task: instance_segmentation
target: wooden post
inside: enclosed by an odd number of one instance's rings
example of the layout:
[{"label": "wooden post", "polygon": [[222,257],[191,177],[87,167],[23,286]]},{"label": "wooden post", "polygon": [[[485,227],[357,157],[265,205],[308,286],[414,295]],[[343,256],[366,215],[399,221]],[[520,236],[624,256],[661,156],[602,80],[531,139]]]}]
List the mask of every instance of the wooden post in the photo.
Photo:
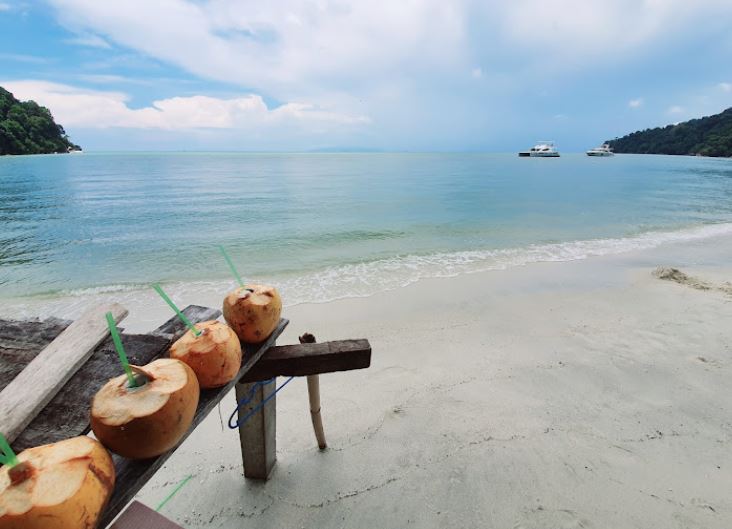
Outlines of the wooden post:
[{"label": "wooden post", "polygon": [[[322,419],[321,410],[319,375],[307,375],[307,383],[309,399],[311,418],[312,423],[316,439],[320,450],[327,448]],[[301,344],[310,343],[316,343],[316,338],[311,333],[306,333],[298,338]]]},{"label": "wooden post", "polygon": [[[267,480],[273,469],[276,462],[276,396],[273,396],[260,410],[239,426],[239,431],[245,478]],[[248,398],[253,391],[252,399],[238,410],[238,417],[240,421],[254,409],[261,405],[262,401],[276,390],[276,377],[269,383],[236,383],[236,397],[237,401]]]}]

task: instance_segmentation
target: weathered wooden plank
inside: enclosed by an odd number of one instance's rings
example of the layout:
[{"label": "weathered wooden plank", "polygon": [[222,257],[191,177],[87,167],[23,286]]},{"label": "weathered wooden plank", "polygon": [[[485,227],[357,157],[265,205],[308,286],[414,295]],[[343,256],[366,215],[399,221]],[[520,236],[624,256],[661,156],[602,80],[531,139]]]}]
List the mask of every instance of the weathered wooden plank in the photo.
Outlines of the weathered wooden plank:
[{"label": "weathered wooden plank", "polygon": [[0,319],[0,388],[4,388],[8,384],[47,346],[64,330],[68,327],[71,322],[57,320],[47,321],[17,321]]},{"label": "weathered wooden plank", "polygon": [[[112,341],[110,337],[98,347],[90,359],[71,379],[43,410],[25,429],[11,445],[17,452],[29,447],[58,441],[66,438],[86,434],[89,430],[89,417],[91,402],[94,395],[107,380],[122,373]],[[122,334],[121,338],[131,363],[135,365],[144,365],[161,356],[166,354],[171,342],[170,336],[178,337],[187,329],[175,315],[150,335],[134,335]],[[220,311],[192,305],[182,311],[192,322],[199,322],[199,318],[214,319],[221,315]],[[43,331],[35,333],[48,337],[52,326]],[[36,327],[45,326],[46,322],[30,322]],[[166,329],[165,335],[159,335],[160,329]]]},{"label": "weathered wooden plank", "polygon": [[[109,339],[96,349],[93,355],[48,404],[38,416],[29,424],[12,444],[14,450],[22,450],[26,448],[58,441],[66,438],[86,434],[89,430],[89,418],[92,398],[107,380],[123,373],[112,341]],[[144,365],[165,354],[170,346],[169,340],[160,336],[122,334],[121,338],[129,359],[133,365]]]},{"label": "weathered wooden plank", "polygon": [[129,506],[115,522],[110,529],[184,529],[138,501],[134,501]]},{"label": "weathered wooden plank", "polygon": [[[156,458],[140,461],[126,459],[113,455],[116,472],[116,486],[99,527],[106,527],[173,453],[174,449]],[[281,318],[278,326],[269,338],[261,344],[253,345],[242,344],[243,352],[243,363],[238,375],[228,384],[220,388],[204,390],[201,391],[198,407],[191,426],[187,433],[181,440],[178,446],[186,439],[233,387],[238,379],[248,372],[273,344],[290,321]]]},{"label": "weathered wooden plank", "polygon": [[261,359],[239,382],[245,383],[265,380],[277,376],[302,376],[366,368],[370,366],[371,354],[371,347],[369,341],[361,338],[356,340],[346,340],[318,343],[307,343],[272,347]]},{"label": "weathered wooden plank", "polygon": [[104,315],[109,310],[117,322],[127,315],[127,310],[117,303],[94,307],[87,311],[77,320],[68,327],[36,357],[0,393],[0,430],[10,442],[14,441],[28,424],[58,392],[81,366],[85,363],[109,333]]},{"label": "weathered wooden plank", "polygon": [[[191,322],[197,323],[216,319],[222,314],[221,310],[197,305],[189,305],[183,312]],[[151,334],[165,337],[174,342],[184,334],[187,329],[177,317],[173,317],[165,323],[153,331]]]}]

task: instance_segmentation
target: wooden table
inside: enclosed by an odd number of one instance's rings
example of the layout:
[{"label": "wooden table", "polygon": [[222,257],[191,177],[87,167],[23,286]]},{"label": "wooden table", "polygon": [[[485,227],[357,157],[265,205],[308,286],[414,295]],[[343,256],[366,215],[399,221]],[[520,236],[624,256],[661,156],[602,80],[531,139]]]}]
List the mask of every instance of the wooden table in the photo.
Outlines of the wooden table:
[{"label": "wooden table", "polygon": [[[237,385],[237,396],[248,390],[253,383],[282,375],[299,376],[364,368],[370,366],[371,348],[367,340],[350,340],[273,348],[289,321],[282,318],[276,329],[266,341],[255,346],[243,344],[243,361],[238,376],[224,387],[201,391],[198,407],[191,427],[180,443],[197,427],[229,391]],[[59,441],[71,437],[87,434],[90,430],[89,417],[92,397],[107,380],[121,374],[113,341],[109,338],[97,347],[89,359],[11,445],[17,453],[26,448]],[[50,318],[45,321],[18,321],[0,320],[0,391],[13,380],[32,359],[72,322]],[[272,398],[265,406],[257,421],[240,428],[246,477],[266,479],[274,464],[274,445],[275,404]],[[113,520],[172,454],[175,449],[156,458],[136,461],[113,455],[116,472],[115,488],[99,526],[106,527]],[[187,330],[176,316],[148,334],[121,334],[131,364],[144,365],[166,354],[169,346]],[[214,309],[192,305],[183,311],[193,323],[219,318],[221,311]],[[262,401],[266,396],[261,392],[250,406]],[[242,409],[240,417],[248,410]]]}]

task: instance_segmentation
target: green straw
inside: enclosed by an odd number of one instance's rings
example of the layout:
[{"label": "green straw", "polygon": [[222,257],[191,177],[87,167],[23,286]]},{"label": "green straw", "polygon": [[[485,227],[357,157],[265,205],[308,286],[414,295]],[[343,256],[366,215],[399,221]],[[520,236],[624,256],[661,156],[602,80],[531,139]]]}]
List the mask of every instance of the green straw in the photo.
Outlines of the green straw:
[{"label": "green straw", "polygon": [[196,337],[200,336],[201,332],[194,325],[178,308],[168,296],[167,296],[158,283],[151,285],[156,291],[164,300],[175,312],[179,318],[193,333]]},{"label": "green straw", "polygon": [[223,246],[219,246],[220,251],[228,264],[233,274],[241,287],[245,286],[233,263],[228,254]]},{"label": "green straw", "polygon": [[189,475],[177,485],[175,489],[160,503],[156,509],[156,512],[159,512],[166,504],[189,480],[193,478],[193,475]]},{"label": "green straw", "polygon": [[134,375],[130,367],[128,359],[123,347],[119,333],[113,316],[111,312],[107,312],[106,317],[109,329],[122,366],[127,376],[129,384],[128,385],[132,388],[137,387],[137,384],[135,380]]},{"label": "green straw", "polygon": [[12,467],[20,463],[19,462],[9,443],[5,437],[0,433],[0,464],[5,465]]}]

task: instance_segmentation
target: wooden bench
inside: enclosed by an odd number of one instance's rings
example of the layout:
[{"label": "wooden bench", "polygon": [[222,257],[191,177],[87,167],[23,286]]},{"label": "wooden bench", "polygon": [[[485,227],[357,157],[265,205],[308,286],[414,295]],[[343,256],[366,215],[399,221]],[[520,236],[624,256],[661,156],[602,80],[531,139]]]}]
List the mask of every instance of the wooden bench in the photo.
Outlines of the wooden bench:
[{"label": "wooden bench", "polygon": [[[183,440],[192,433],[232,387],[236,387],[237,400],[253,392],[252,400],[238,411],[240,419],[270,396],[275,384],[256,384],[280,376],[302,376],[364,368],[370,366],[371,350],[368,340],[348,340],[315,344],[311,343],[276,347],[275,343],[289,322],[283,318],[273,333],[264,343],[254,346],[243,344],[243,361],[238,376],[224,387],[202,391],[193,423]],[[95,349],[87,362],[79,369],[12,443],[15,452],[90,432],[89,414],[92,397],[107,380],[120,374],[113,342],[108,338]],[[50,318],[44,322],[0,320],[0,391],[4,388],[52,341],[72,322]],[[267,479],[275,465],[276,399],[271,397],[259,412],[239,428],[245,474],[248,478]],[[173,450],[156,458],[136,462],[113,454],[116,471],[115,489],[100,524],[100,528],[109,525],[172,454]],[[165,354],[172,343],[187,330],[176,316],[148,334],[121,334],[131,364],[144,365]],[[198,322],[219,318],[220,310],[191,305],[183,311],[191,321]],[[114,525],[115,529],[134,525],[145,510],[136,501]],[[149,527],[176,527],[172,524]]]}]

